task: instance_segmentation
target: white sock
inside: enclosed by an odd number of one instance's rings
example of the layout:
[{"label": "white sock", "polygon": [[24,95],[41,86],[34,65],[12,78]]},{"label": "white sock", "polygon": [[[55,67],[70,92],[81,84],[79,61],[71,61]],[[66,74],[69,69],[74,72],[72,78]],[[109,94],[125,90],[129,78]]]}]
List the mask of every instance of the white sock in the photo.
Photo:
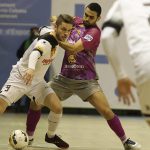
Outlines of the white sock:
[{"label": "white sock", "polygon": [[122,142],[124,144],[127,140],[129,138],[125,138]]},{"label": "white sock", "polygon": [[48,137],[51,137],[55,135],[55,130],[56,132],[57,127],[62,116],[62,112],[61,114],[57,114],[51,111],[48,116],[48,129],[47,133]]},{"label": "white sock", "polygon": [[31,140],[35,137],[31,136],[28,136],[30,141]]}]

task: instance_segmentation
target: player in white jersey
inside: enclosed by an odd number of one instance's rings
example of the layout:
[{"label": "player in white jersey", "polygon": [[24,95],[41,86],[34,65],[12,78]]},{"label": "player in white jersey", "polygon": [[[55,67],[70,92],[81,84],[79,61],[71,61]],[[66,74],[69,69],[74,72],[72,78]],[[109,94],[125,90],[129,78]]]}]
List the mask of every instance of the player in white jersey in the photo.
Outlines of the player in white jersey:
[{"label": "player in white jersey", "polygon": [[[56,135],[54,133],[62,115],[62,107],[60,102],[58,98],[51,88],[47,84],[44,79],[44,76],[48,68],[55,57],[57,52],[56,48],[58,44],[57,40],[65,41],[69,35],[73,25],[73,19],[70,15],[62,14],[58,16],[54,29],[49,29],[45,27],[40,30],[42,35],[35,39],[28,49],[26,51],[22,58],[18,61],[16,65],[14,65],[12,70],[8,79],[2,88],[0,94],[0,113],[2,114],[8,106],[20,99],[25,93],[38,107],[44,106],[48,107],[51,111],[48,116],[48,130],[45,136],[45,142],[52,143],[56,145],[61,148],[67,148],[70,146]],[[46,30],[47,33],[43,34]],[[34,117],[36,118],[36,114]]]},{"label": "player in white jersey", "polygon": [[114,3],[112,7],[107,14],[106,19],[103,25],[102,38],[103,47],[113,68],[117,78],[118,78],[118,87],[119,97],[123,100],[125,104],[130,104],[132,99],[134,102],[134,98],[131,89],[132,86],[135,87],[134,83],[129,79],[125,70],[121,64],[121,59],[118,57],[117,52],[118,45],[116,40],[119,36],[120,32],[124,24],[127,37],[127,41],[129,48],[129,53],[133,62],[135,70],[136,82],[141,106],[141,110],[150,126],[150,99],[149,101],[150,93],[150,38],[150,0],[119,0]]}]

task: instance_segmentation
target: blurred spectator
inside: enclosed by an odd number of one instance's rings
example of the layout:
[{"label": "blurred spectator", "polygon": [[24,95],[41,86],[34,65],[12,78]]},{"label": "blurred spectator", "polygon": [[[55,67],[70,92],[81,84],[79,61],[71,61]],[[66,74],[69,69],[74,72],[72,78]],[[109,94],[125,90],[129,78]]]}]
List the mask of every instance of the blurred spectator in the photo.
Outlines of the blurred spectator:
[{"label": "blurred spectator", "polygon": [[37,27],[32,27],[30,30],[30,36],[25,40],[23,42],[17,51],[17,53],[16,54],[18,59],[20,59],[23,55],[27,48],[28,48],[35,38],[37,38],[39,34],[39,28]]}]

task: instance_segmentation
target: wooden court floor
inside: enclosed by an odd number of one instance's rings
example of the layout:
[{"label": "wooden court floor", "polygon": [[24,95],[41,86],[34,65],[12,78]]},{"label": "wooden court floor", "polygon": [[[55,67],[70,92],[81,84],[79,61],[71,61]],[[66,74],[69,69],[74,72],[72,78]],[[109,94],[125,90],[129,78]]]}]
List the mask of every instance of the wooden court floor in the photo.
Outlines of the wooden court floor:
[{"label": "wooden court floor", "polygon": [[[107,124],[103,118],[96,115],[97,116],[81,115],[64,115],[62,119],[58,128],[57,133],[59,135],[70,144],[70,146],[69,150],[124,150],[124,149],[120,141],[107,125]],[[121,120],[127,135],[133,139],[139,142],[142,146],[142,150],[150,150],[150,129],[142,117],[120,117]],[[12,150],[8,143],[8,138],[11,131],[15,129],[20,129],[25,130],[26,114],[6,113],[5,114],[0,116],[0,150]],[[47,114],[43,114],[37,127],[37,129],[35,133],[35,139],[34,143],[32,147],[28,147],[24,150],[58,150],[58,148],[53,145],[44,142],[44,137],[47,130]]]}]

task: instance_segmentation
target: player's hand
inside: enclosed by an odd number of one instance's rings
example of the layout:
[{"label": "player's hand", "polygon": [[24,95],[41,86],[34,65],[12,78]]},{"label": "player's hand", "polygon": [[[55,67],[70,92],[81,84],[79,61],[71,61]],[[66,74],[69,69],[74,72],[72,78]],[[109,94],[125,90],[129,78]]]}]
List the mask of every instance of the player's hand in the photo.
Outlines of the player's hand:
[{"label": "player's hand", "polygon": [[119,80],[118,81],[117,85],[118,91],[119,101],[123,100],[124,104],[130,105],[132,103],[130,102],[135,102],[135,99],[132,92],[131,88],[134,87],[135,89],[136,86],[134,82],[132,81],[127,77]]},{"label": "player's hand", "polygon": [[32,81],[34,74],[35,70],[30,68],[28,68],[27,71],[26,70],[24,77],[23,75],[23,79],[26,85],[30,85]]}]

